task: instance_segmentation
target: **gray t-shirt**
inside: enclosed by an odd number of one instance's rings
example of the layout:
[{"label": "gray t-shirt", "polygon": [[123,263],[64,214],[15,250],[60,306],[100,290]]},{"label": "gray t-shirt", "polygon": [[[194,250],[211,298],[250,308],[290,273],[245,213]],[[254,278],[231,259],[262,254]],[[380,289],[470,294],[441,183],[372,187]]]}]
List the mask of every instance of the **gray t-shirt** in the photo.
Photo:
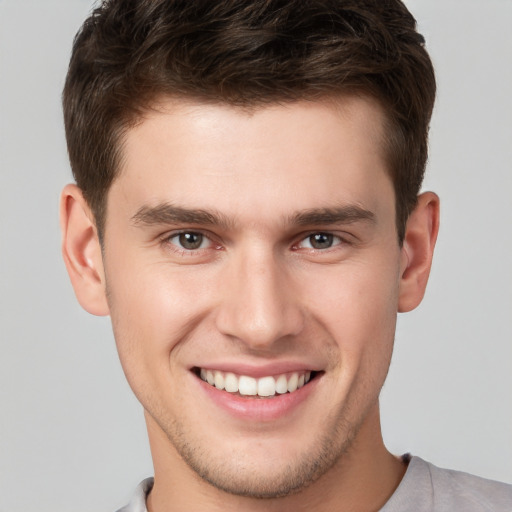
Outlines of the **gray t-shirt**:
[{"label": "gray t-shirt", "polygon": [[[488,480],[462,472],[443,469],[437,467],[417,457],[411,457],[407,470],[399,486],[380,512],[508,512],[512,512],[512,485]],[[146,497],[153,485],[153,478],[148,478],[139,485],[130,503],[117,512],[147,512],[146,505]]]}]

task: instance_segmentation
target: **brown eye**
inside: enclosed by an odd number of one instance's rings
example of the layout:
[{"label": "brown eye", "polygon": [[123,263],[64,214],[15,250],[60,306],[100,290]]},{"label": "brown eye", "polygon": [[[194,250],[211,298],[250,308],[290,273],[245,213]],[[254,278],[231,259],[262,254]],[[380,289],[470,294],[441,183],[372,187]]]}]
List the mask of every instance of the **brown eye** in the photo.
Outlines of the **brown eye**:
[{"label": "brown eye", "polygon": [[203,247],[203,245],[205,242],[205,237],[201,233],[189,232],[185,232],[174,236],[170,239],[176,244],[187,250],[195,250]]},{"label": "brown eye", "polygon": [[334,238],[333,234],[325,233],[316,233],[308,237],[308,241],[311,248],[318,249],[327,249],[333,246]]}]

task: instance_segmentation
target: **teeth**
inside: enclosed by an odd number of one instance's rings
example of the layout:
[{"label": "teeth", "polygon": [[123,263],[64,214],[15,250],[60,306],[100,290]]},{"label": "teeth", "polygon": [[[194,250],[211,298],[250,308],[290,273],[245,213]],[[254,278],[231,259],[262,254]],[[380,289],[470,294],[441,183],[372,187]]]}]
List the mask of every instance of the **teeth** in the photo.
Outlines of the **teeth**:
[{"label": "teeth", "polygon": [[293,392],[297,390],[298,384],[298,375],[299,374],[295,373],[293,374],[292,374],[288,381],[288,383],[287,388],[289,392]]},{"label": "teeth", "polygon": [[258,392],[258,383],[256,379],[251,377],[245,376],[241,376],[239,379],[239,393],[242,395],[256,395]]},{"label": "teeth", "polygon": [[235,393],[238,392],[239,382],[238,383],[238,378],[232,373],[227,373],[225,376],[225,390],[229,392]]},{"label": "teeth", "polygon": [[226,373],[215,370],[210,370],[200,369],[200,378],[220,390],[224,390],[231,393],[239,393],[244,396],[253,396],[268,397],[289,392],[291,393],[302,387],[309,382],[311,375],[311,371],[303,372],[297,372],[275,376],[268,376],[257,379],[247,376],[242,375],[238,376],[230,372]]},{"label": "teeth", "polygon": [[266,377],[258,379],[258,396],[271,396],[275,395],[276,391],[276,382],[274,378],[270,376],[271,377]]},{"label": "teeth", "polygon": [[224,382],[225,380],[224,375],[220,372],[215,372],[214,375],[214,383],[216,388],[222,390],[223,390],[225,386]]},{"label": "teeth", "polygon": [[288,391],[287,387],[288,385],[286,375],[280,375],[276,380],[275,387],[275,391],[280,394],[284,394]]}]

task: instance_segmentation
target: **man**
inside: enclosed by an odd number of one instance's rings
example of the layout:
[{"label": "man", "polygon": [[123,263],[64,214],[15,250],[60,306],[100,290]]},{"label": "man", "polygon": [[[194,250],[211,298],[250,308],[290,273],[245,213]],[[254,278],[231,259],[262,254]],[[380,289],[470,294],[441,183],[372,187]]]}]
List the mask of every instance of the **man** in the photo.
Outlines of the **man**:
[{"label": "man", "polygon": [[509,486],[439,469],[415,457],[395,457],[386,450],[381,436],[378,399],[390,363],[397,312],[415,309],[424,295],[439,223],[439,200],[433,192],[419,195],[427,154],[427,133],[435,95],[434,72],[413,18],[400,1],[226,1],[112,0],[97,7],[76,38],[64,92],[64,111],[70,159],[77,184],[65,187],[62,197],[63,254],[78,300],[89,313],[111,316],[121,363],[131,387],[144,408],[156,475],[141,484],[128,511],[227,510],[511,510],[512,492]]}]

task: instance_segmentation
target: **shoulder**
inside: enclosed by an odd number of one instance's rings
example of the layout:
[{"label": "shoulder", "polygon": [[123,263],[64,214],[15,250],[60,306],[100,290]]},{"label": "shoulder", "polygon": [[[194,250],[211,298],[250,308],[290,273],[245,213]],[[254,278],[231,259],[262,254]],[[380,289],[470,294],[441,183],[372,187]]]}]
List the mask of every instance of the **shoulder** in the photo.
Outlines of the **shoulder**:
[{"label": "shoulder", "polygon": [[489,512],[512,512],[512,485],[486,479],[467,473],[440,468],[422,460],[428,467],[437,501],[444,505],[447,510],[456,506],[461,510]]},{"label": "shoulder", "polygon": [[137,487],[129,503],[125,506],[116,512],[147,512],[146,503],[146,498],[153,486],[154,480],[153,478],[147,478],[140,483]]},{"label": "shoulder", "polygon": [[405,475],[398,488],[380,512],[399,512],[410,510],[412,504],[417,512],[445,512],[457,510],[462,510],[466,512],[512,512],[512,485],[485,479],[467,473],[440,468],[417,457],[412,457]]}]

